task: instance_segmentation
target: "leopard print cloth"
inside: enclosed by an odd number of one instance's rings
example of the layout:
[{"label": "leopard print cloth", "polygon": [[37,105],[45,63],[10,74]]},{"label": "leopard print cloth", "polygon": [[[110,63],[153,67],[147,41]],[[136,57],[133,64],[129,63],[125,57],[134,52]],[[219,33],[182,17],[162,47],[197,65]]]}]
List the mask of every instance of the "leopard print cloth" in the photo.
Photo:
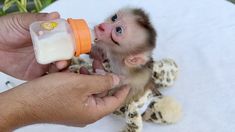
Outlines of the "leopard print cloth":
[{"label": "leopard print cloth", "polygon": [[[181,105],[172,98],[170,97],[164,96],[159,92],[160,88],[162,88],[169,87],[173,85],[177,77],[178,73],[178,67],[175,62],[171,59],[164,59],[159,61],[155,61],[152,68],[153,68],[152,79],[154,80],[155,84],[155,89],[153,90],[148,89],[150,90],[145,91],[144,95],[141,97],[136,101],[131,102],[130,104],[126,104],[114,112],[115,115],[117,115],[125,117],[126,123],[126,127],[121,131],[126,132],[141,132],[143,127],[143,121],[144,121],[163,124],[168,124],[177,122],[180,119],[181,115]],[[70,71],[74,72],[79,73],[79,68],[84,67],[88,69],[88,71],[92,72],[92,65],[91,61],[85,61],[84,59],[78,58],[73,58],[72,61],[72,65],[69,67]],[[110,67],[109,62],[107,59],[103,64],[105,71],[110,72]],[[141,108],[151,99],[150,103],[147,108],[143,113],[140,113],[140,108]]]}]

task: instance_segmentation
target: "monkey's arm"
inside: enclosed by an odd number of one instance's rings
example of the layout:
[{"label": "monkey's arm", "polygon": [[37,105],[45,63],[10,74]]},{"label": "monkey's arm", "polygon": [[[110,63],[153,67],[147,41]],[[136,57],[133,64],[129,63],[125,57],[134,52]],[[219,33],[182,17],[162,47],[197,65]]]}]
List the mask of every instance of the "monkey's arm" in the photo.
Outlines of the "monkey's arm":
[{"label": "monkey's arm", "polygon": [[108,60],[107,56],[107,53],[101,48],[97,46],[93,46],[91,52],[89,53],[90,57],[91,58],[97,60],[101,62],[104,62],[107,58]]}]

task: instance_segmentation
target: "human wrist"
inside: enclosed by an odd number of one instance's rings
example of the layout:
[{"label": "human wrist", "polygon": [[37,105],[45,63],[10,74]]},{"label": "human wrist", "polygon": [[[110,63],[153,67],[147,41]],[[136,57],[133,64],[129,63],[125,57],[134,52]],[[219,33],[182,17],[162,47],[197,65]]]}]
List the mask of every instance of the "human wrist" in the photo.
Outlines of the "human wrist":
[{"label": "human wrist", "polygon": [[6,99],[6,97],[5,93],[1,93],[0,96],[0,112],[1,110],[0,117],[0,130],[5,132],[6,131],[12,131],[15,127],[14,122],[16,119],[15,112],[13,112],[18,110],[14,110],[14,107],[16,107],[11,101]]},{"label": "human wrist", "polygon": [[3,93],[0,93],[0,131],[3,132],[13,131],[13,130],[26,125],[32,124],[35,119],[33,117],[27,105],[18,98],[16,98],[14,97],[18,95],[14,93],[14,88],[13,90],[7,91]]}]

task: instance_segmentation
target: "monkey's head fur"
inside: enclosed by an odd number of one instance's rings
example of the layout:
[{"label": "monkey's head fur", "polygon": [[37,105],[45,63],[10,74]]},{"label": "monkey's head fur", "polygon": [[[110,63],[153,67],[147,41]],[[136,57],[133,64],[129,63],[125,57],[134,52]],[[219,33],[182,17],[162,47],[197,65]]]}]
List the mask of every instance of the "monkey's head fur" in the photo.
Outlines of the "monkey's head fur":
[{"label": "monkey's head fur", "polygon": [[142,9],[138,8],[122,8],[116,13],[109,17],[102,23],[94,27],[96,38],[96,45],[101,48],[105,50],[109,54],[111,54],[111,59],[113,55],[114,56],[120,56],[115,59],[121,59],[124,65],[130,68],[138,67],[147,64],[151,59],[152,52],[156,45],[156,39],[157,33],[150,21],[148,14],[143,11]]}]

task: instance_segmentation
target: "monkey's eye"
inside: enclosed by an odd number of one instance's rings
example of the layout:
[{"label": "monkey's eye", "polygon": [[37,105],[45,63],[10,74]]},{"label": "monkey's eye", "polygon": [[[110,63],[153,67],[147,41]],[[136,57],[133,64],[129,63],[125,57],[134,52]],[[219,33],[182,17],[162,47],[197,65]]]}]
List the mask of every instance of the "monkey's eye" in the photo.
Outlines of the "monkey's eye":
[{"label": "monkey's eye", "polygon": [[111,17],[111,19],[114,23],[117,19],[117,14],[115,14],[115,15]]},{"label": "monkey's eye", "polygon": [[117,35],[121,35],[123,32],[123,28],[121,27],[116,27],[116,30],[115,28]]}]

